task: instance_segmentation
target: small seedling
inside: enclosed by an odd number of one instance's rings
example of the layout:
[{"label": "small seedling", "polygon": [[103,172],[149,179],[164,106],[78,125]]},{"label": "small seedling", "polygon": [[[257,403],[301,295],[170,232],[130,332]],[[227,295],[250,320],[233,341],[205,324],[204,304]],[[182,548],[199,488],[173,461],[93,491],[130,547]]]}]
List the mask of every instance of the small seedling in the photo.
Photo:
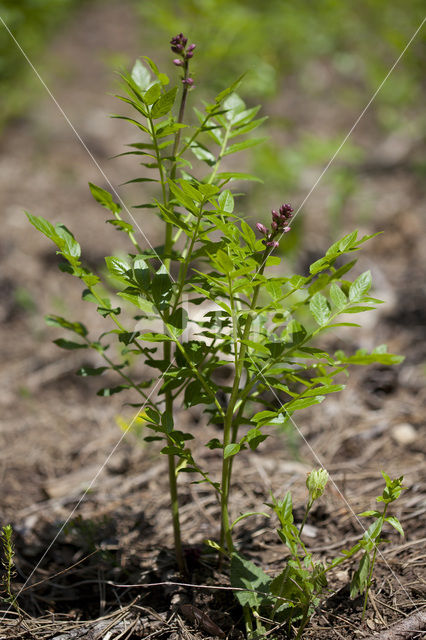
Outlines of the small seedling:
[{"label": "small seedling", "polygon": [[[125,220],[122,205],[105,189],[90,183],[92,197],[109,212],[108,223],[129,237],[130,249],[127,256],[106,256],[107,279],[84,266],[80,247],[72,232],[61,223],[55,226],[43,218],[28,214],[29,221],[53,242],[64,259],[59,269],[78,278],[83,285],[83,300],[94,304],[108,326],[98,338],[92,338],[83,322],[52,315],[46,319],[50,325],[71,331],[76,339],[56,338],[56,344],[66,350],[94,350],[103,360],[103,366],[80,368],[80,376],[101,376],[108,370],[115,372],[121,383],[98,391],[103,398],[122,391],[137,408],[151,434],[144,440],[162,442],[161,452],[168,457],[168,475],[176,557],[180,571],[185,571],[180,528],[177,475],[184,472],[198,475],[198,481],[208,483],[220,502],[221,534],[216,546],[224,555],[234,551],[233,528],[231,515],[232,469],[235,456],[258,448],[268,436],[268,427],[283,427],[297,411],[321,403],[327,395],[343,390],[340,378],[351,365],[394,364],[402,359],[386,352],[386,345],[349,355],[340,350],[333,354],[318,346],[317,338],[334,327],[356,326],[347,316],[373,310],[381,301],[369,295],[372,282],[370,270],[349,281],[347,275],[357,260],[342,261],[346,253],[352,257],[373,234],[359,238],[356,229],[336,242],[301,276],[285,272],[285,242],[279,243],[291,230],[294,209],[287,202],[272,210],[269,226],[260,221],[253,227],[241,212],[240,184],[257,176],[229,169],[228,158],[263,141],[251,135],[266,119],[257,117],[259,107],[248,107],[237,93],[241,78],[194,112],[196,125],[187,113],[188,101],[197,87],[190,68],[196,48],[181,33],[171,40],[173,62],[180,75],[179,85],[169,88],[170,80],[149,57],[137,61],[131,73],[122,73],[124,94],[117,97],[133,109],[134,117],[117,115],[131,124],[139,135],[124,154],[134,155],[141,163],[143,173],[128,181],[158,189],[152,201],[138,204],[138,221]],[[221,451],[222,467],[219,481],[212,470],[194,458],[191,441],[199,437],[196,430],[182,429],[182,410],[196,406],[221,428],[220,435],[204,446]],[[145,227],[152,225],[153,215],[160,221],[164,241],[157,247],[141,247]],[[141,358],[145,371],[153,371],[149,379],[137,377],[131,363]],[[231,382],[219,375],[224,365],[233,367]]]},{"label": "small seedling", "polygon": [[289,491],[282,500],[272,499],[272,503],[268,505],[277,515],[280,526],[277,531],[279,537],[286,547],[290,555],[282,572],[273,579],[252,562],[235,551],[231,557],[231,585],[237,589],[247,589],[247,591],[235,591],[236,597],[243,609],[247,638],[252,640],[269,637],[268,628],[282,625],[287,627],[289,635],[293,632],[296,640],[302,638],[303,632],[321,601],[321,596],[328,584],[326,574],[337,566],[348,561],[360,551],[364,552],[350,584],[350,594],[353,599],[360,593],[365,593],[362,617],[365,616],[369,590],[372,580],[374,567],[379,544],[386,541],[380,537],[384,523],[387,522],[403,535],[402,527],[396,517],[386,515],[389,504],[397,499],[403,490],[402,477],[392,480],[386,474],[382,473],[386,483],[383,495],[378,497],[376,501],[385,503],[383,511],[367,511],[358,515],[376,518],[374,522],[355,545],[348,550],[342,550],[336,558],[328,564],[317,561],[306,547],[302,539],[302,533],[309,513],[314,503],[324,492],[328,479],[328,474],[325,469],[313,470],[308,476],[307,485],[309,493],[302,522],[299,528],[294,524],[292,498]]},{"label": "small seedling", "polygon": [[15,552],[13,542],[13,531],[12,526],[9,524],[3,526],[0,532],[1,562],[3,569],[3,575],[1,581],[1,589],[3,593],[2,598],[5,602],[13,606],[13,607],[19,614],[21,612],[17,603],[16,598],[12,592],[12,580],[16,573],[14,568],[15,564],[14,562]]},{"label": "small seedling", "polygon": [[375,501],[385,503],[382,511],[375,510],[362,512],[359,516],[364,517],[372,517],[375,519],[366,532],[359,544],[364,553],[360,561],[359,566],[352,579],[350,593],[352,598],[356,597],[359,593],[364,593],[363,619],[364,619],[368,601],[368,597],[373,575],[379,544],[389,542],[381,536],[384,523],[388,523],[399,532],[401,536],[404,536],[404,532],[400,522],[395,516],[387,516],[388,506],[400,497],[400,493],[407,488],[402,486],[403,476],[392,480],[386,473],[382,472],[386,485],[382,495],[377,497]]}]

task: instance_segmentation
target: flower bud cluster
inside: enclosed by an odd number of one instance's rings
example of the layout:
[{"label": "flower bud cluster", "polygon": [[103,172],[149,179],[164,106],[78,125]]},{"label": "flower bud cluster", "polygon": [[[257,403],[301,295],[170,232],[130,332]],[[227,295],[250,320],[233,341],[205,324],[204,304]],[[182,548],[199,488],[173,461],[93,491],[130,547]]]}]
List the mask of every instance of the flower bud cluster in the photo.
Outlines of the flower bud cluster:
[{"label": "flower bud cluster", "polygon": [[277,210],[272,210],[272,215],[271,230],[268,230],[266,226],[259,222],[256,225],[257,230],[265,236],[263,243],[265,246],[275,248],[279,246],[279,242],[275,238],[277,235],[288,232],[292,229],[289,225],[292,215],[293,209],[290,204],[284,204]]},{"label": "flower bud cluster", "polygon": [[183,84],[188,86],[192,86],[194,82],[192,77],[186,77],[186,70],[188,65],[188,61],[192,58],[194,54],[195,44],[191,44],[187,47],[187,39],[182,32],[171,39],[170,43],[171,45],[171,50],[180,57],[174,59],[173,62],[176,66],[183,67],[185,68],[185,76],[182,80]]}]

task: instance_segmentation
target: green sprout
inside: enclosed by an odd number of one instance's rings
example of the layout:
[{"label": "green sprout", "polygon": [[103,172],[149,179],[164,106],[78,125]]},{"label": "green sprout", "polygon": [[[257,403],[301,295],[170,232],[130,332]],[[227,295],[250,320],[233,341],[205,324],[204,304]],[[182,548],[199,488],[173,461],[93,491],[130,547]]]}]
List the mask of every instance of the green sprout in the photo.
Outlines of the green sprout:
[{"label": "green sprout", "polygon": [[12,580],[16,573],[14,569],[15,564],[14,561],[15,553],[12,536],[13,536],[13,530],[11,525],[7,524],[2,527],[0,531],[1,561],[3,569],[3,575],[1,581],[1,587],[4,594],[2,598],[5,602],[13,606],[18,613],[21,612],[17,603],[16,598],[12,592]]}]

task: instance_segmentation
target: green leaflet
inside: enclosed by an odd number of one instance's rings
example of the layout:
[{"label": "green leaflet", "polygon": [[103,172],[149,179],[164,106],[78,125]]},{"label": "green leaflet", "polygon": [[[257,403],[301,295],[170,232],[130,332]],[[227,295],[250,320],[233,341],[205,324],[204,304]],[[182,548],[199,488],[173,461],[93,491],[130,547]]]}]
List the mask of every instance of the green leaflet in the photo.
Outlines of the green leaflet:
[{"label": "green leaflet", "polygon": [[174,88],[162,95],[158,99],[154,104],[151,110],[151,114],[154,119],[157,119],[166,115],[172,110],[175,100],[177,91],[177,87]]},{"label": "green leaflet", "polygon": [[237,143],[231,145],[226,149],[225,155],[229,155],[249,148],[260,144],[266,140],[266,138],[254,138]]},{"label": "green leaflet", "polygon": [[60,338],[53,341],[57,346],[63,349],[68,350],[84,349],[88,348],[88,345],[84,343],[78,343]]},{"label": "green leaflet", "polygon": [[234,443],[232,444],[226,445],[224,449],[224,457],[225,459],[231,457],[235,455],[240,451],[241,447],[242,446],[238,443]]},{"label": "green leaflet", "polygon": [[114,201],[110,193],[102,188],[95,185],[89,182],[89,187],[93,197],[96,201],[109,210],[113,213],[119,213],[121,210],[121,206]]},{"label": "green leaflet", "polygon": [[112,276],[125,276],[129,270],[129,266],[126,261],[123,260],[114,256],[106,256],[105,260],[108,270]]},{"label": "green leaflet", "polygon": [[51,326],[55,326],[67,329],[73,332],[82,336],[87,336],[88,332],[87,328],[80,322],[71,322],[59,316],[54,315],[50,315],[45,317],[45,323]]},{"label": "green leaflet", "polygon": [[232,587],[240,589],[247,589],[247,591],[236,591],[235,595],[241,606],[248,606],[255,609],[261,605],[263,600],[262,593],[254,593],[257,592],[264,592],[266,597],[272,579],[259,567],[249,560],[234,551],[231,557],[231,573],[230,578]]},{"label": "green leaflet", "polygon": [[[143,94],[143,100],[146,105],[152,105],[158,101],[161,95],[161,83],[155,83],[148,88]],[[153,115],[153,108],[151,111],[151,115]]]},{"label": "green leaflet", "polygon": [[232,193],[228,190],[223,190],[218,199],[218,203],[221,210],[227,213],[232,213],[234,209],[234,199]]},{"label": "green leaflet", "polygon": [[333,282],[330,288],[330,297],[333,303],[338,310],[343,309],[347,303],[347,298],[346,296],[337,284]]},{"label": "green leaflet", "polygon": [[312,296],[309,306],[311,312],[314,318],[318,325],[322,326],[326,325],[331,315],[331,311],[328,304],[327,299],[320,293],[318,292]]},{"label": "green leaflet", "polygon": [[349,291],[349,302],[356,302],[361,301],[364,295],[368,292],[371,287],[372,282],[371,273],[369,270],[359,276],[351,285]]},{"label": "green leaflet", "polygon": [[137,86],[141,91],[146,91],[151,83],[152,81],[152,77],[149,71],[146,67],[140,60],[136,60],[131,73],[131,77]]}]

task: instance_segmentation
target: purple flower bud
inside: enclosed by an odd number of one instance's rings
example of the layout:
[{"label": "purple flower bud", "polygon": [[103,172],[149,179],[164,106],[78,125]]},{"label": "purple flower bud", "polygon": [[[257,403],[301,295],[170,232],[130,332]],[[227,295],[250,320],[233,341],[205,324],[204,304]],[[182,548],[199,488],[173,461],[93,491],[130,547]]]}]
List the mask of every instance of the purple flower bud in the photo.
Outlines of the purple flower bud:
[{"label": "purple flower bud", "polygon": [[[184,33],[179,33],[179,34],[173,37],[170,42],[172,43],[170,44],[184,43],[185,45],[187,41],[183,34]],[[186,42],[183,42],[184,41]]]},{"label": "purple flower bud", "polygon": [[186,46],[187,42],[187,40],[182,33],[179,33],[179,34],[172,38],[170,42],[172,51],[179,54],[182,54]]},{"label": "purple flower bud", "polygon": [[274,221],[271,223],[271,227],[273,231],[276,231],[278,228],[278,223]]},{"label": "purple flower bud", "polygon": [[[173,37],[170,42],[172,51],[180,56],[184,60],[188,60],[193,57],[193,53],[196,46],[195,44],[190,44],[186,51],[187,39],[183,34],[184,33],[180,33]],[[183,63],[179,64],[174,61],[177,66],[183,66]]]},{"label": "purple flower bud", "polygon": [[277,241],[267,241],[266,244],[266,246],[276,248],[279,246],[279,242]]},{"label": "purple flower bud", "polygon": [[183,66],[183,62],[177,58],[173,60],[173,64],[175,64],[177,66]]},{"label": "purple flower bud", "polygon": [[193,78],[190,77],[182,79],[182,83],[187,85],[188,86],[193,86],[194,82]]},{"label": "purple flower bud", "polygon": [[286,233],[288,233],[291,229],[291,227],[289,226],[287,226],[283,228],[283,232]]},{"label": "purple flower bud", "polygon": [[279,210],[280,214],[286,218],[292,217],[291,216],[292,211],[293,213],[293,209],[290,204],[286,203],[282,205]]},{"label": "purple flower bud", "polygon": [[280,220],[280,215],[277,210],[272,210],[272,217],[274,221],[279,222]]},{"label": "purple flower bud", "polygon": [[268,232],[267,228],[262,223],[258,222],[257,224],[256,222],[256,229],[261,233],[264,235],[266,235]]}]

